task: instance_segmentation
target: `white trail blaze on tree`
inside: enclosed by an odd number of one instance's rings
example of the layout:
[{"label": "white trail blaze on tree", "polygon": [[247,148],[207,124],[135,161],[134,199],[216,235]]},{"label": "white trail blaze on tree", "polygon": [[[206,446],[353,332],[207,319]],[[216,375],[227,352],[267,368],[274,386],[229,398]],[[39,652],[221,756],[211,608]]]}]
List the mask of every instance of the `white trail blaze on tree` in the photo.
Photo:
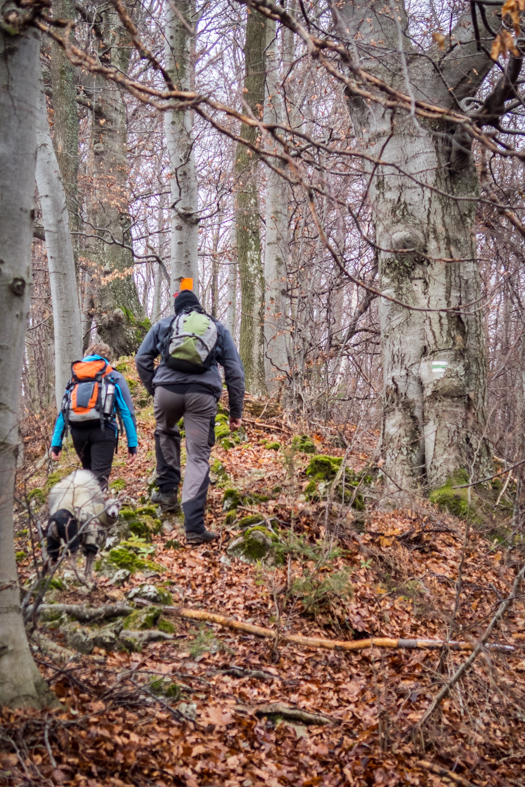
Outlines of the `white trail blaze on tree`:
[{"label": "white trail blaze on tree", "polygon": [[59,410],[64,391],[71,374],[71,363],[82,357],[82,344],[81,321],[76,280],[74,255],[72,246],[66,197],[57,160],[50,136],[43,80],[40,74],[39,85],[39,102],[37,120],[37,155],[36,176],[42,211],[48,262],[53,311],[53,324],[55,344],[55,389],[57,406]]},{"label": "white trail blaze on tree", "polygon": [[36,667],[29,649],[20,608],[20,598],[13,540],[13,491],[18,440],[19,399],[26,327],[29,307],[31,276],[30,260],[33,225],[36,148],[36,125],[38,106],[39,41],[36,31],[25,31],[21,34],[10,35],[0,30],[0,432],[0,480],[2,492],[0,496],[0,705],[29,705],[40,706],[45,699],[45,685]]},{"label": "white trail blaze on tree", "polygon": [[[381,159],[384,164],[369,171],[368,198],[372,210],[379,261],[381,293],[421,311],[411,310],[383,298],[379,304],[384,382],[383,444],[388,482],[409,490],[422,481],[437,488],[459,467],[485,475],[491,461],[486,432],[486,356],[480,297],[480,285],[473,224],[478,196],[478,178],[469,148],[458,151],[454,138],[455,124],[417,119],[402,111],[396,112],[349,93],[348,100],[355,131],[367,154]],[[368,53],[381,41],[376,59],[365,55],[359,65],[400,92],[455,110],[464,99],[475,94],[493,64],[486,54],[477,51],[469,16],[461,18],[452,35],[462,45],[443,56],[436,45],[425,57],[417,56],[406,35],[407,21],[402,5],[397,6],[395,15],[387,3],[344,2],[338,5],[338,28],[351,50],[358,37]],[[440,68],[432,61],[440,56]]]},{"label": "white trail blaze on tree", "polygon": [[[180,112],[171,110],[165,113],[165,127],[167,147],[170,164],[171,184],[171,282],[172,294],[178,290],[182,278],[192,278],[194,282],[194,292],[198,297],[198,191],[193,148],[193,115],[191,111]],[[193,37],[190,31],[195,23],[194,4],[192,0],[177,3],[177,15],[168,0],[166,4],[166,41],[165,46],[166,68],[176,88],[182,90],[192,90],[194,62],[192,56]]]}]

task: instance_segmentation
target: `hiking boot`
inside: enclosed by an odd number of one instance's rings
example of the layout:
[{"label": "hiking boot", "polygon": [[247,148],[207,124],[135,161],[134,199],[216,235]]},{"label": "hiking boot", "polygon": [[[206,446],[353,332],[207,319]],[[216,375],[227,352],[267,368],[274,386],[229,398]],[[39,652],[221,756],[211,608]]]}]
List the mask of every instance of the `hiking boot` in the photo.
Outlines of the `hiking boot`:
[{"label": "hiking boot", "polygon": [[152,503],[159,505],[164,511],[175,511],[180,510],[180,506],[178,502],[178,498],[177,489],[171,490],[173,491],[163,493],[159,490],[155,490],[151,495],[150,499]]},{"label": "hiking boot", "polygon": [[217,539],[219,534],[215,532],[205,530],[201,533],[197,534],[187,534],[186,539],[187,544],[192,546],[207,543]]}]

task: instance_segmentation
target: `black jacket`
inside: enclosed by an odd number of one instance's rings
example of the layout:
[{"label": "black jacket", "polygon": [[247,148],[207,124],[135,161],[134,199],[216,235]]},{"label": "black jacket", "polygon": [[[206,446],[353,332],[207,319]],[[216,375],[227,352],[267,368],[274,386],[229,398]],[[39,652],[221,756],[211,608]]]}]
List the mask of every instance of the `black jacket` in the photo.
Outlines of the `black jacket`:
[{"label": "black jacket", "polygon": [[[216,362],[209,370],[201,374],[186,373],[171,369],[162,361],[155,371],[153,362],[161,353],[167,342],[173,315],[161,320],[151,328],[141,345],[136,356],[136,366],[140,377],[147,391],[153,395],[156,386],[197,386],[214,394],[218,401],[222,392],[222,382]],[[242,416],[245,387],[244,369],[239,355],[229,331],[220,322],[215,321],[218,334],[216,361],[223,365],[229,398],[230,417],[237,419]]]}]

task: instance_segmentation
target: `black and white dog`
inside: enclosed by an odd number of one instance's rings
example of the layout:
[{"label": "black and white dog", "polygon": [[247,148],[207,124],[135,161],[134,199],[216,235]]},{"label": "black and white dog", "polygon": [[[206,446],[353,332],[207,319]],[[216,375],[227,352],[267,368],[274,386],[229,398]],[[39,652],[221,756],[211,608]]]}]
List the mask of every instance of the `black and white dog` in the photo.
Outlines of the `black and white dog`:
[{"label": "black and white dog", "polygon": [[114,499],[106,501],[95,475],[89,470],[76,470],[52,487],[49,497],[49,508],[50,516],[46,532],[48,559],[52,564],[57,562],[59,554],[61,541],[68,546],[74,569],[78,552],[81,545],[86,558],[84,577],[87,582],[91,580],[95,556],[105,537],[105,529],[117,522],[121,506],[120,502]]}]

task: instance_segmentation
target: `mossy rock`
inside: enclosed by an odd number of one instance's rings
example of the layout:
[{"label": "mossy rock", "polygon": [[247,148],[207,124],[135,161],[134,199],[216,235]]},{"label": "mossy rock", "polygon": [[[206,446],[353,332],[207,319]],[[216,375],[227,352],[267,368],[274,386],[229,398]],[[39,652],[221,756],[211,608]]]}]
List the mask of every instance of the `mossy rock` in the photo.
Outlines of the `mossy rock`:
[{"label": "mossy rock", "polygon": [[136,610],[126,617],[123,622],[123,630],[148,630],[156,628],[162,613],[161,608],[153,606],[151,606],[144,609]]},{"label": "mossy rock", "polygon": [[110,564],[120,569],[124,568],[133,573],[145,569],[159,572],[163,571],[163,567],[149,560],[141,558],[129,549],[121,545],[110,550],[107,559]]},{"label": "mossy rock", "polygon": [[267,450],[279,451],[282,445],[278,442],[265,442],[263,447]]},{"label": "mossy rock", "polygon": [[113,368],[124,375],[128,372],[128,367],[131,361],[127,360],[121,360],[115,365],[113,365]]},{"label": "mossy rock", "polygon": [[229,415],[225,412],[218,412],[215,418],[215,426],[217,427],[223,424],[229,425]]},{"label": "mossy rock", "polygon": [[176,632],[176,628],[172,622],[162,618],[158,621],[157,628],[163,632],[169,634],[173,634]]},{"label": "mossy rock", "polygon": [[127,484],[127,483],[124,479],[118,478],[110,482],[109,486],[111,490],[118,492],[122,491],[126,488]]},{"label": "mossy rock", "polygon": [[469,488],[453,488],[469,483],[469,473],[465,470],[459,469],[451,475],[443,486],[432,491],[429,496],[431,502],[448,511],[461,519],[467,519],[475,523],[482,523],[484,519],[480,516],[478,496],[472,487],[470,489],[470,505],[469,502]]},{"label": "mossy rock", "polygon": [[232,511],[242,504],[242,497],[239,491],[235,489],[231,488],[225,490],[223,497],[223,511],[226,512]]},{"label": "mossy rock", "polygon": [[[317,502],[327,496],[330,484],[335,478],[341,468],[342,458],[325,455],[316,455],[309,463],[306,473],[311,479],[304,491],[306,499]],[[334,499],[347,504],[351,503],[353,508],[358,511],[362,511],[366,508],[363,495],[354,491],[356,487],[365,484],[370,484],[373,479],[369,476],[358,475],[350,468],[345,466],[344,480],[340,479],[334,492]]]},{"label": "mossy rock", "polygon": [[128,594],[128,600],[132,600],[138,597],[139,598],[149,601],[153,604],[172,605],[173,601],[171,595],[168,591],[161,587],[156,586],[149,583],[144,583],[137,587],[133,588]]},{"label": "mossy rock", "polygon": [[125,379],[131,394],[134,395],[138,392],[139,388],[139,383],[135,380],[129,377],[125,377]]},{"label": "mossy rock", "polygon": [[315,477],[315,480],[322,480],[329,481],[334,479],[341,465],[342,461],[342,457],[334,457],[326,455],[316,455],[310,462],[306,470],[306,475]]},{"label": "mossy rock", "polygon": [[137,516],[135,509],[128,507],[123,507],[120,511],[119,517],[124,520],[129,521],[134,521]]},{"label": "mossy rock", "polygon": [[152,538],[150,529],[147,523],[136,520],[129,523],[128,527],[130,532],[138,537],[142,538],[151,544]]},{"label": "mossy rock", "polygon": [[235,508],[227,513],[224,519],[223,524],[226,526],[233,524],[236,521],[237,517],[237,512]]},{"label": "mossy rock", "polygon": [[306,500],[313,502],[318,502],[322,499],[318,489],[318,485],[316,481],[312,479],[308,483],[304,490]]},{"label": "mossy rock", "polygon": [[135,513],[137,517],[143,517],[143,516],[152,518],[156,518],[157,512],[157,507],[153,505],[140,507],[136,509]]},{"label": "mossy rock", "polygon": [[292,447],[297,451],[308,454],[317,454],[317,449],[312,439],[307,435],[295,435],[292,440]]},{"label": "mossy rock", "polygon": [[243,517],[237,522],[237,526],[241,529],[245,529],[254,525],[264,523],[264,518],[260,515],[254,514]]},{"label": "mossy rock", "polygon": [[231,433],[229,428],[228,423],[216,422],[215,427],[215,440],[219,441],[224,438],[229,437]]},{"label": "mossy rock", "polygon": [[15,558],[17,563],[21,562],[26,559],[27,555],[25,551],[20,550],[15,553]]},{"label": "mossy rock", "polygon": [[212,462],[210,469],[212,481],[219,484],[224,484],[228,482],[229,478],[228,474],[224,465],[220,460],[217,459]]},{"label": "mossy rock", "polygon": [[231,542],[227,549],[228,553],[244,562],[256,562],[273,556],[274,550],[274,541],[275,537],[268,528],[260,527],[254,527],[245,531],[243,535]]},{"label": "mossy rock", "polygon": [[282,491],[282,486],[278,485],[276,486],[274,486],[271,491],[271,497],[276,497],[280,495]]}]

